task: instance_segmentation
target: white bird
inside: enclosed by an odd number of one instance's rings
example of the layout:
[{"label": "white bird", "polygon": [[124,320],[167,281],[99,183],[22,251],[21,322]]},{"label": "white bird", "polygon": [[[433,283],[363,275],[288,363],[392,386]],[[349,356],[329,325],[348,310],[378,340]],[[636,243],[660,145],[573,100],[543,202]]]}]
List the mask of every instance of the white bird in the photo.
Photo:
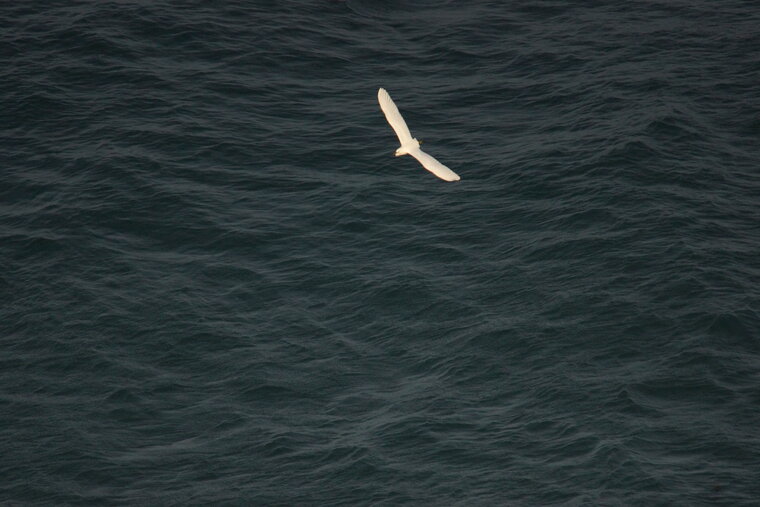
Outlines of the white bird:
[{"label": "white bird", "polygon": [[395,156],[411,155],[421,163],[423,167],[441,179],[448,181],[457,181],[461,179],[457,174],[434,158],[420,149],[420,143],[417,139],[412,137],[407,125],[395,104],[388,93],[384,88],[380,88],[378,92],[378,100],[381,108],[385,115],[388,122],[395,132],[399,139],[401,145],[395,152]]}]

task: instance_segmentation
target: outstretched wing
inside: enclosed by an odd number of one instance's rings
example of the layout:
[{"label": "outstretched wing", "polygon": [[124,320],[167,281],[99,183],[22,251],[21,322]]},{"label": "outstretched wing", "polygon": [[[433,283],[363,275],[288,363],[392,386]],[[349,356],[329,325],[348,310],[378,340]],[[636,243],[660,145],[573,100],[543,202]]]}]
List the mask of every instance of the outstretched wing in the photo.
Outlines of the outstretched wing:
[{"label": "outstretched wing", "polygon": [[446,181],[457,181],[461,179],[457,174],[430,155],[418,148],[409,151],[409,154],[419,161],[423,166],[426,169],[438,177]]},{"label": "outstretched wing", "polygon": [[384,88],[380,88],[378,92],[378,100],[381,108],[385,115],[387,120],[395,132],[399,139],[401,146],[412,141],[412,137],[407,125],[395,104],[388,93]]}]

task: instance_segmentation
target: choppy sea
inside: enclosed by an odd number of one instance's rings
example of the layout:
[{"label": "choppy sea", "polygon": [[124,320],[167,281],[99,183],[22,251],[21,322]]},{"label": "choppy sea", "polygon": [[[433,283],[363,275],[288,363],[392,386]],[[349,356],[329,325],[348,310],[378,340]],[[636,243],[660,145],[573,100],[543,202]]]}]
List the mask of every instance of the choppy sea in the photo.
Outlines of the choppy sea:
[{"label": "choppy sea", "polygon": [[[627,2],[372,0],[178,2],[177,0],[5,2],[0,7],[0,505],[760,505],[760,8],[755,0],[639,0]],[[462,176],[459,182],[442,182],[409,157],[393,157],[399,143],[377,104],[378,87],[387,88],[423,148]]]}]

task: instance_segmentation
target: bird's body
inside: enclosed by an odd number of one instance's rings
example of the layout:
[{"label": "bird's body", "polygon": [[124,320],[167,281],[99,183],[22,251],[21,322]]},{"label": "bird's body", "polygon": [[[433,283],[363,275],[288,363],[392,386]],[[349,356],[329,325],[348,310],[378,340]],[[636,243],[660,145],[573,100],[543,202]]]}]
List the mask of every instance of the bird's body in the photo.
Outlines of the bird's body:
[{"label": "bird's body", "polygon": [[417,139],[412,137],[407,125],[390,96],[384,88],[380,88],[378,92],[378,101],[382,110],[385,115],[387,120],[399,138],[400,146],[395,153],[396,156],[411,155],[421,163],[423,167],[441,179],[448,181],[457,181],[461,179],[457,174],[434,158],[420,149],[420,144]]}]

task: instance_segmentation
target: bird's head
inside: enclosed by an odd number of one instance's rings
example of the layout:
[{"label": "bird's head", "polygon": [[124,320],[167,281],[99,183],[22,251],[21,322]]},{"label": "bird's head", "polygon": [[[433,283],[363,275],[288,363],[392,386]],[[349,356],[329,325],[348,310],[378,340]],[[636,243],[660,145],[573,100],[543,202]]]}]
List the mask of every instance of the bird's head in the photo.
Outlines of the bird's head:
[{"label": "bird's head", "polygon": [[409,150],[420,147],[421,142],[415,138],[410,142],[406,144],[400,146],[395,152],[395,156],[401,156],[409,154]]}]

